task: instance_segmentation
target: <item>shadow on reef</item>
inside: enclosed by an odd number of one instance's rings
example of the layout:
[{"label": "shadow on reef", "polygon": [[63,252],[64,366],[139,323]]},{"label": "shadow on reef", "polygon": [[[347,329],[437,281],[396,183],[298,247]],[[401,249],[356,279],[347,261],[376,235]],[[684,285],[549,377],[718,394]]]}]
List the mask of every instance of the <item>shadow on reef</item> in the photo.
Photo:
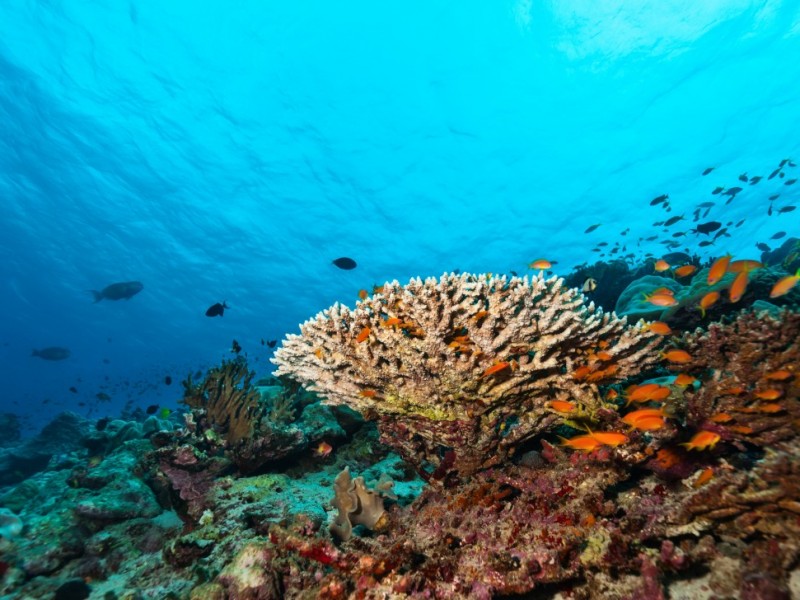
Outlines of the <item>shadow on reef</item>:
[{"label": "shadow on reef", "polygon": [[[201,379],[184,381],[184,410],[165,420],[96,424],[73,415],[61,415],[45,429],[53,444],[23,478],[6,476],[0,498],[0,593],[46,598],[71,581],[87,581],[93,595],[110,598],[513,598],[565,596],[578,599],[692,597],[789,598],[800,576],[800,325],[796,288],[760,311],[776,279],[787,274],[776,267],[754,269],[739,302],[727,300],[733,277],[719,281],[723,299],[703,316],[693,307],[699,294],[708,294],[708,265],[682,280],[658,276],[674,292],[675,306],[655,308],[674,331],[666,334],[588,306],[585,297],[556,278],[523,283],[519,279],[466,274],[387,285],[352,308],[336,306],[308,321],[276,351],[277,378],[257,382],[243,358],[224,362]],[[653,286],[651,264],[626,277],[603,302],[628,303],[630,311],[651,310],[625,288]],[[15,441],[0,451],[6,457],[32,452],[31,441]]]}]

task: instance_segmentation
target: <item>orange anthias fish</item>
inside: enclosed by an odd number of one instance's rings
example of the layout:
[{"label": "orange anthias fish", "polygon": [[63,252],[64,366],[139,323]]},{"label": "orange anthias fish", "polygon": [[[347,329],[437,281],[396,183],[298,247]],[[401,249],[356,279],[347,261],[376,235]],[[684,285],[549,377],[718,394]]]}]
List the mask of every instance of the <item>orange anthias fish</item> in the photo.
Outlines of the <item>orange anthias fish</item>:
[{"label": "orange anthias fish", "polygon": [[767,373],[764,377],[764,379],[775,381],[785,381],[793,376],[793,372],[783,369]]},{"label": "orange anthias fish", "polygon": [[480,377],[481,379],[501,372],[507,369],[511,369],[513,370],[515,362],[513,361],[503,361],[495,364],[489,367],[484,371]]},{"label": "orange anthias fish", "polygon": [[628,442],[629,438],[624,434],[616,432],[595,432],[589,431],[590,436],[602,444],[613,447],[621,445]]},{"label": "orange anthias fish", "polygon": [[662,357],[668,361],[672,363],[683,364],[690,363],[693,359],[691,355],[686,351],[677,349],[673,349],[662,353]]},{"label": "orange anthias fish", "polygon": [[358,291],[358,295],[359,299],[363,300],[367,299],[367,298],[369,294],[367,290],[365,289],[361,289]]},{"label": "orange anthias fish", "polygon": [[699,304],[699,309],[700,307],[702,317],[705,317],[706,309],[713,305],[718,301],[720,297],[720,293],[717,291],[713,291],[704,295]]},{"label": "orange anthias fish", "polygon": [[672,266],[663,259],[660,259],[654,263],[654,268],[656,272],[663,272],[669,270]]},{"label": "orange anthias fish", "polygon": [[800,282],[800,268],[794,275],[784,277],[777,281],[770,292],[770,298],[776,298],[786,294]]},{"label": "orange anthias fish", "polygon": [[727,268],[727,272],[734,273],[750,272],[757,269],[764,267],[764,264],[758,261],[752,260],[739,260],[730,262]]},{"label": "orange anthias fish", "polygon": [[376,397],[377,393],[375,390],[371,389],[364,389],[359,392],[359,394],[363,397],[369,398],[373,398]]},{"label": "orange anthias fish", "polygon": [[575,410],[575,406],[573,403],[566,401],[557,400],[549,402],[549,405],[551,408],[559,412],[566,413],[572,412]]},{"label": "orange anthias fish", "polygon": [[651,401],[661,401],[667,398],[671,392],[670,388],[652,383],[638,386],[631,386],[625,390],[628,403],[635,402],[641,403]]},{"label": "orange anthias fish", "polygon": [[673,333],[669,325],[663,322],[659,321],[654,321],[645,326],[645,329],[650,331],[658,335],[670,335]]},{"label": "orange anthias fish", "polygon": [[567,439],[559,436],[562,441],[563,446],[582,451],[590,452],[603,445],[602,443],[590,435],[582,435]]},{"label": "orange anthias fish", "polygon": [[735,303],[739,301],[745,292],[748,282],[748,271],[744,271],[739,272],[729,290],[729,298],[732,303]]},{"label": "orange anthias fish", "polygon": [[734,419],[730,414],[722,412],[724,413],[719,413],[712,416],[708,419],[715,423],[726,423],[731,421]]},{"label": "orange anthias fish", "polygon": [[712,449],[721,439],[720,435],[714,432],[703,430],[694,435],[690,441],[680,444],[688,449],[686,450],[697,450]]},{"label": "orange anthias fish", "polygon": [[314,451],[314,454],[318,457],[324,458],[328,456],[332,452],[333,448],[331,445],[324,441],[321,441],[317,447]]},{"label": "orange anthias fish", "polygon": [[626,414],[622,420],[633,428],[645,431],[650,431],[662,428],[666,423],[664,418],[665,414],[663,409],[642,409]]},{"label": "orange anthias fish", "polygon": [[667,307],[677,305],[678,303],[673,295],[665,294],[658,294],[652,293],[644,296],[645,300],[651,304],[658,306]]},{"label": "orange anthias fish", "polygon": [[692,485],[694,488],[698,488],[711,480],[714,474],[714,471],[712,467],[708,467],[703,470],[697,478]]},{"label": "orange anthias fish", "polygon": [[356,339],[356,343],[361,343],[367,340],[369,336],[370,332],[370,328],[368,327],[364,327],[359,333],[355,339]]},{"label": "orange anthias fish", "polygon": [[528,265],[530,269],[542,270],[546,270],[552,268],[552,263],[545,259],[539,259],[532,262]]},{"label": "orange anthias fish", "polygon": [[685,373],[682,373],[677,376],[673,382],[676,386],[683,387],[688,386],[693,384],[696,380],[695,378]]},{"label": "orange anthias fish", "polygon": [[689,264],[677,268],[672,272],[678,277],[685,277],[691,275],[696,272],[697,269],[696,266]]},{"label": "orange anthias fish", "polygon": [[709,286],[713,285],[720,281],[726,272],[732,256],[728,254],[716,260],[712,265],[708,273],[707,282]]},{"label": "orange anthias fish", "polygon": [[768,389],[759,390],[753,393],[758,399],[771,401],[776,400],[783,396],[783,391],[779,389],[770,388]]},{"label": "orange anthias fish", "polygon": [[653,291],[652,294],[657,295],[667,295],[674,296],[675,292],[671,289],[667,287],[660,287]]}]

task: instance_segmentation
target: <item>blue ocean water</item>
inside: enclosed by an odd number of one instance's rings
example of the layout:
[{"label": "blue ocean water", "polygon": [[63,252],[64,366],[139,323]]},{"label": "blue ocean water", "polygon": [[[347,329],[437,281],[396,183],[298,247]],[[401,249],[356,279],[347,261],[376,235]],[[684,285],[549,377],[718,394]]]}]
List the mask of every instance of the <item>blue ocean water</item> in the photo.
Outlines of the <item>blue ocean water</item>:
[{"label": "blue ocean water", "polygon": [[[0,362],[4,374],[0,410],[21,413],[32,431],[60,410],[114,414],[127,402],[176,406],[185,373],[220,362],[237,339],[260,374],[269,374],[271,350],[260,341],[280,338],[332,302],[354,303],[358,290],[389,280],[459,271],[522,273],[535,258],[554,259],[559,275],[595,258],[596,243],[622,241],[638,257],[663,254],[665,233],[651,223],[684,214],[678,230],[688,231],[697,204],[714,201],[707,219],[741,224],[711,247],[697,247],[702,238],[689,233],[679,245],[706,258],[730,252],[741,258],[759,258],[755,245],[782,231],[798,235],[799,212],[776,212],[799,201],[798,188],[784,185],[793,177],[766,179],[783,158],[800,159],[800,62],[800,5],[792,0],[612,1],[531,1],[383,3],[131,1],[6,0],[0,4],[0,316]],[[131,300],[93,302],[89,290],[132,279],[143,282],[145,289]],[[69,347],[70,358],[52,363],[31,356],[32,348]],[[225,299],[231,307],[222,318],[207,318],[204,310]],[[343,272],[330,262],[340,256],[353,257],[359,268]],[[744,187],[729,204],[712,189]],[[670,215],[649,200],[669,193]],[[765,178],[756,185],[737,181],[741,173]],[[769,196],[780,193],[769,216]],[[112,398],[98,405],[98,392]]]}]

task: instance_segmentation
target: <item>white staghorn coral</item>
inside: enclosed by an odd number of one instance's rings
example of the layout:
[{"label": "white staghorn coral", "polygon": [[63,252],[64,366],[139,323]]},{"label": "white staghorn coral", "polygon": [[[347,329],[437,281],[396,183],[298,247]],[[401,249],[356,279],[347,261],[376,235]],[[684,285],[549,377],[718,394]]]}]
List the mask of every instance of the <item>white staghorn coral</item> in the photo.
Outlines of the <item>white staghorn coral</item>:
[{"label": "white staghorn coral", "polygon": [[[577,402],[591,412],[601,405],[596,385],[626,378],[655,363],[658,337],[626,324],[625,320],[586,304],[579,290],[565,288],[561,279],[525,278],[447,273],[439,279],[414,279],[403,287],[397,281],[384,285],[382,292],[358,303],[354,311],[338,303],[302,325],[300,335],[289,335],[274,357],[278,375],[287,375],[321,395],[328,404],[344,404],[368,416],[378,417],[384,438],[409,459],[417,452],[433,465],[440,464],[443,450],[459,448],[458,454],[486,451],[480,463],[492,465],[492,455],[507,455],[507,449],[533,436],[554,422],[546,402],[557,399]],[[408,438],[417,437],[413,451],[400,437]]]}]

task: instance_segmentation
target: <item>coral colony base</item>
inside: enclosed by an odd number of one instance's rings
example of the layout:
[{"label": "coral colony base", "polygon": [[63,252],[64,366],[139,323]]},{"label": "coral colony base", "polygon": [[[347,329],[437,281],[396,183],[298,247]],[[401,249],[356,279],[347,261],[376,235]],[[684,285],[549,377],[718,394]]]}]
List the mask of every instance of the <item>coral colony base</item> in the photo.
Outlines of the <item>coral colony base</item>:
[{"label": "coral colony base", "polygon": [[337,304],[303,324],[276,352],[277,378],[255,381],[243,358],[224,362],[199,381],[186,378],[183,417],[91,422],[68,412],[60,416],[35,440],[11,444],[0,453],[4,490],[0,500],[0,590],[11,598],[115,598],[267,599],[290,598],[702,598],[787,599],[800,593],[800,345],[797,289],[772,294],[781,307],[764,301],[783,273],[751,273],[750,280],[763,283],[734,299],[736,269],[749,273],[762,267],[725,264],[699,270],[685,285],[650,275],[626,282],[613,299],[620,313],[648,312],[670,322],[628,321],[598,307],[563,280],[463,274],[381,286],[351,309]]}]

